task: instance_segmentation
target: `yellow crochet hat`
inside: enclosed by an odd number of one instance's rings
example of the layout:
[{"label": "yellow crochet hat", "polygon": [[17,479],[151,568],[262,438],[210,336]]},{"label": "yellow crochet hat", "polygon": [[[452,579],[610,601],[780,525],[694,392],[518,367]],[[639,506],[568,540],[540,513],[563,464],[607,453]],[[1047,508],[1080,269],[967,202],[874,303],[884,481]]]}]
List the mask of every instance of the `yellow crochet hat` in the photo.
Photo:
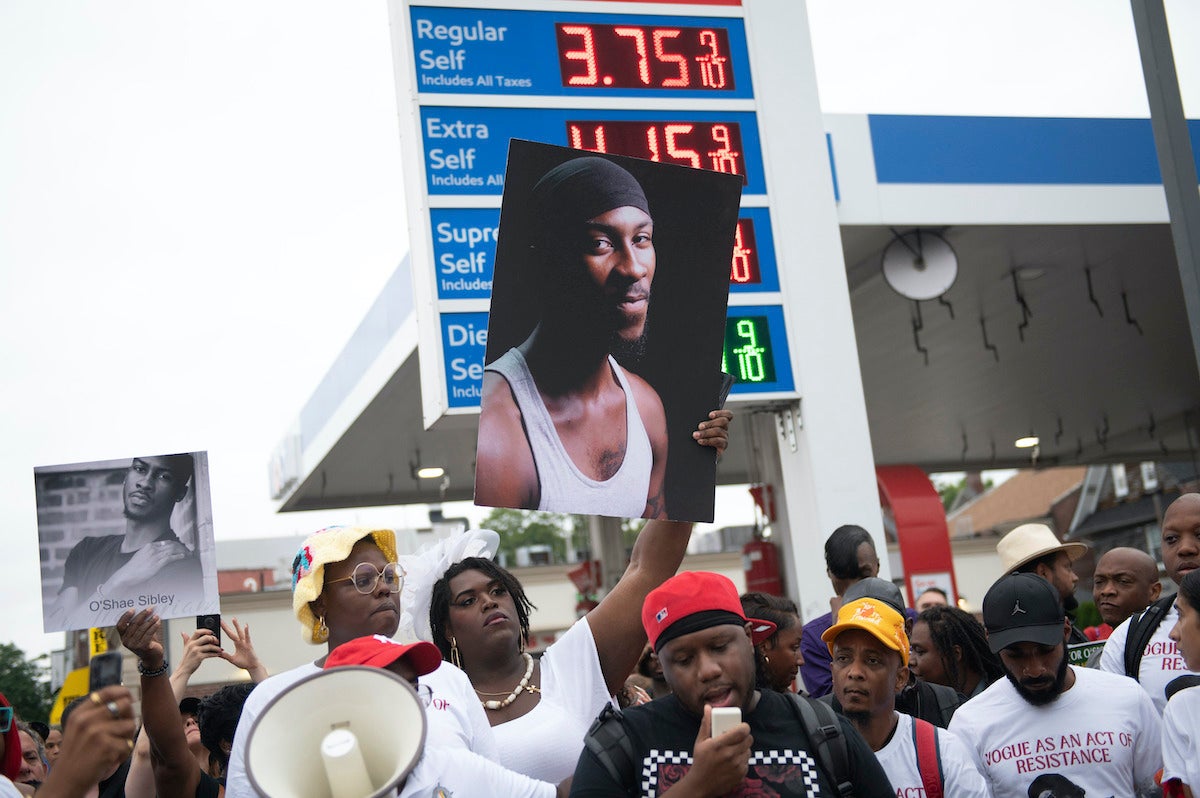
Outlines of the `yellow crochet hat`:
[{"label": "yellow crochet hat", "polygon": [[344,526],[332,526],[320,530],[309,536],[295,556],[292,566],[293,611],[302,625],[302,637],[306,643],[317,645],[325,642],[328,638],[328,632],[310,610],[309,604],[321,594],[324,584],[324,566],[340,562],[347,558],[356,543],[370,535],[389,562],[396,562],[397,555],[394,531],[387,529],[372,529]]}]

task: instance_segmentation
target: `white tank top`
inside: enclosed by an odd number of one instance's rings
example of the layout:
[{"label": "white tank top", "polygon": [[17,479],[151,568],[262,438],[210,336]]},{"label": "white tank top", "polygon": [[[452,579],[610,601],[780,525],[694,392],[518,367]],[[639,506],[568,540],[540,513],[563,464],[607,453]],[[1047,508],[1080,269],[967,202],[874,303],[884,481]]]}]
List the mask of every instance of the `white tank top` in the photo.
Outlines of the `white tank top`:
[{"label": "white tank top", "polygon": [[653,459],[650,442],[624,371],[610,354],[608,361],[625,395],[627,435],[624,459],[616,474],[604,481],[593,480],[579,470],[562,444],[522,354],[515,347],[484,369],[500,374],[508,382],[523,418],[527,438],[534,458],[540,489],[538,510],[634,518],[642,516],[645,511]]}]

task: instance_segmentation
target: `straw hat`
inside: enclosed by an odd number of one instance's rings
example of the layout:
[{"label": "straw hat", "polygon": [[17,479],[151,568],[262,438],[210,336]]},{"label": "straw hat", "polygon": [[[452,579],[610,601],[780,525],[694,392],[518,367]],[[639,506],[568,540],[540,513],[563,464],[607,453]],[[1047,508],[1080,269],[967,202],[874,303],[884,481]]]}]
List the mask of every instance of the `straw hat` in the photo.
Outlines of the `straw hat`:
[{"label": "straw hat", "polygon": [[997,552],[1001,560],[1003,571],[1009,573],[1034,560],[1051,553],[1062,551],[1067,553],[1071,561],[1079,559],[1089,549],[1085,544],[1074,542],[1062,543],[1047,525],[1035,523],[1017,526],[1002,538],[997,545]]}]

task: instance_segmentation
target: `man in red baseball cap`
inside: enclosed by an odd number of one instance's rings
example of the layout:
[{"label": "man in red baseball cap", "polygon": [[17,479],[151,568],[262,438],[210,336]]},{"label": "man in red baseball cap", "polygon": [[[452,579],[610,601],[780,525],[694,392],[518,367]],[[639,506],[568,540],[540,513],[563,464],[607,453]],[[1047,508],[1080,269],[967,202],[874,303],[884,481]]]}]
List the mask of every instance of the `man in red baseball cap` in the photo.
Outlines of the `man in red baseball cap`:
[{"label": "man in red baseball cap", "polygon": [[[895,798],[888,779],[865,742],[847,721],[822,707],[830,735],[810,734],[795,696],[755,689],[754,643],[775,631],[774,623],[745,617],[735,585],[725,576],[704,572],[686,572],[669,579],[647,596],[641,616],[651,646],[657,654],[673,694],[617,714],[607,710],[591,730],[574,778],[571,796],[657,795],[680,784],[680,794],[724,795],[741,789],[786,796],[837,796],[841,784],[861,798]],[[712,711],[716,706],[740,709],[742,722],[714,737],[712,733]],[[845,755],[841,773],[826,765],[826,749],[836,746]],[[624,760],[610,755],[614,735],[628,738],[616,747],[630,753]]]}]

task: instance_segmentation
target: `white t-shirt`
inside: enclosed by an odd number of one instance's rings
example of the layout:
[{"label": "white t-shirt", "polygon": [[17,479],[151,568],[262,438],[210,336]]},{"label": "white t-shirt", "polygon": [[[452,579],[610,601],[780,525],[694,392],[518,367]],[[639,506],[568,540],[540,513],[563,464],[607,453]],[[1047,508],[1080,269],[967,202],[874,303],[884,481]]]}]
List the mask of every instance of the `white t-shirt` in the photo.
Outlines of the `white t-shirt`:
[{"label": "white t-shirt", "polygon": [[[1153,634],[1144,651],[1139,667],[1138,681],[1150,696],[1160,715],[1166,706],[1165,688],[1169,682],[1182,675],[1190,673],[1176,643],[1169,638],[1169,633],[1178,621],[1178,610],[1172,604]],[[1106,642],[1101,655],[1100,670],[1125,675],[1125,646],[1131,619],[1124,622],[1115,629]]]},{"label": "white t-shirt", "polygon": [[23,798],[21,794],[12,781],[0,773],[0,798]]},{"label": "white t-shirt", "polygon": [[586,619],[581,619],[547,649],[540,660],[541,678],[541,699],[532,711],[520,717],[493,727],[499,750],[499,762],[509,769],[538,780],[557,784],[574,774],[587,730],[611,697],[608,693],[590,626]]},{"label": "white t-shirt", "polygon": [[1163,715],[1162,748],[1164,773],[1163,780],[1177,778],[1190,787],[1194,793],[1200,791],[1200,687],[1192,687],[1177,692],[1168,703]]},{"label": "white t-shirt", "polygon": [[554,798],[556,791],[555,785],[534,780],[470,752],[442,749],[427,749],[407,780],[398,798],[439,798],[443,797],[466,798],[470,796],[492,796],[508,798]]},{"label": "white t-shirt", "polygon": [[1066,779],[1085,790],[1088,796],[1133,796],[1136,787],[1150,784],[1162,761],[1160,718],[1148,696],[1133,680],[1106,672],[1072,666],[1076,683],[1048,706],[1033,706],[1020,696],[1008,679],[1001,679],[957,709],[949,727],[966,745],[997,798],[1028,798],[1034,780],[1051,781]]},{"label": "white t-shirt", "polygon": [[[898,798],[923,798],[925,794],[924,786],[918,766],[916,749],[913,739],[913,717],[897,712],[899,720],[891,739],[875,755],[886,774]],[[943,794],[952,798],[990,798],[991,794],[967,747],[952,733],[936,727],[943,778]]]},{"label": "white t-shirt", "polygon": [[[467,749],[487,759],[497,760],[495,736],[464,672],[444,661],[438,669],[419,678],[420,683],[431,687],[432,701],[426,712],[427,722],[426,749]],[[256,686],[247,697],[232,745],[227,774],[226,795],[230,798],[258,796],[251,784],[245,770],[244,756],[247,736],[256,718],[269,701],[302,678],[322,671],[313,663],[308,663],[269,678]]]}]

